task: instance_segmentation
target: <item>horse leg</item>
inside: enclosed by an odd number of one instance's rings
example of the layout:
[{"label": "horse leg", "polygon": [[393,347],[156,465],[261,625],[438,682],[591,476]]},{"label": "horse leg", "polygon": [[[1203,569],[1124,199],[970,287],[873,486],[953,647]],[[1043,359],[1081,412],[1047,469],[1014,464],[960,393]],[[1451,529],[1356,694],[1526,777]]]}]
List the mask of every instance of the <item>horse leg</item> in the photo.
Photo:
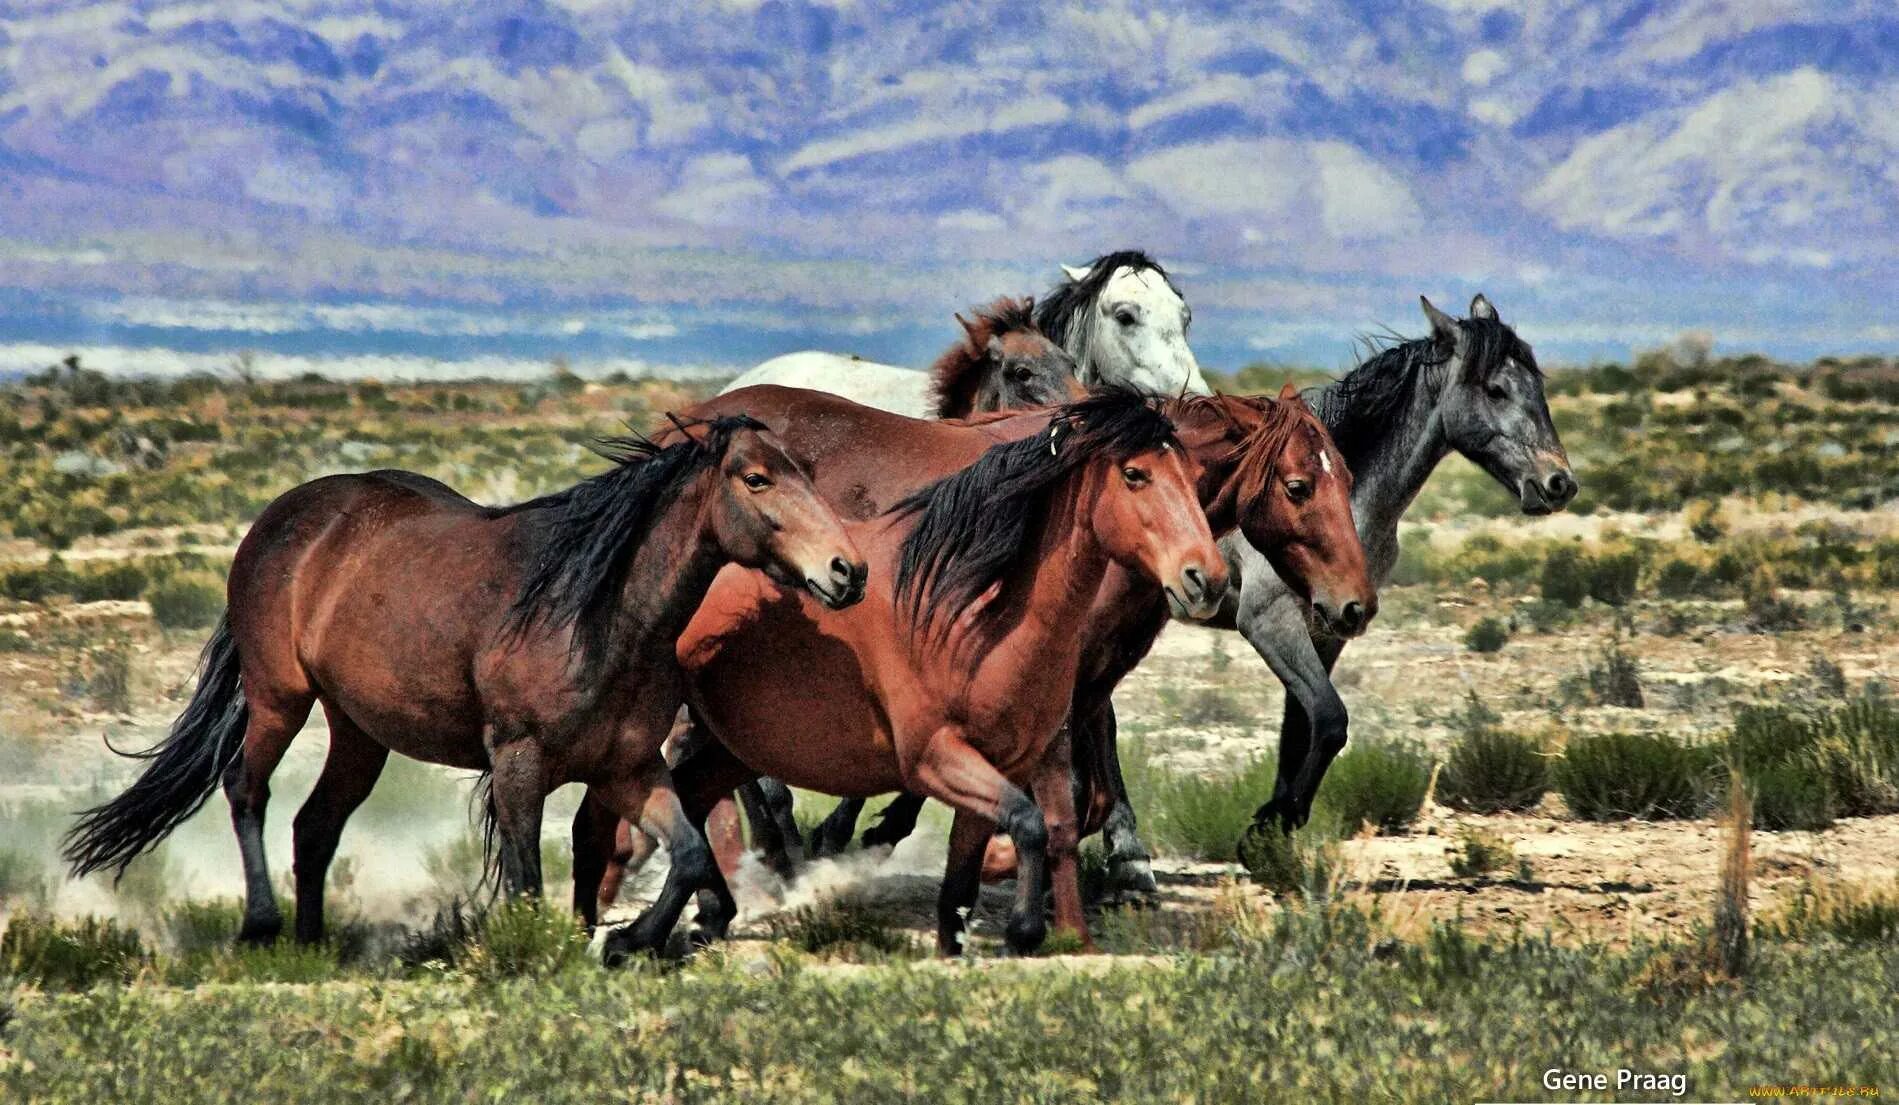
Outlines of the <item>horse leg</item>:
[{"label": "horse leg", "polygon": [[967,922],[977,902],[986,850],[995,832],[995,822],[960,809],[954,816],[944,877],[937,902],[938,935],[937,950],[940,956],[951,958],[963,955]]},{"label": "horse leg", "polygon": [[[1077,705],[1072,715],[1071,730],[1078,770],[1084,759],[1095,774],[1093,798],[1109,807],[1101,828],[1108,853],[1107,890],[1136,898],[1151,898],[1158,894],[1158,886],[1152,871],[1150,853],[1138,834],[1137,821],[1118,756],[1118,723],[1111,699],[1105,699],[1093,706]],[[1085,837],[1094,827],[1085,821],[1080,831]]]},{"label": "horse leg", "polygon": [[540,833],[545,799],[548,789],[544,755],[538,740],[518,739],[494,748],[491,757],[490,799],[500,838],[500,863],[503,892],[509,896],[525,896],[538,899],[542,892]]},{"label": "horse leg", "polygon": [[906,838],[914,831],[925,800],[921,796],[905,792],[897,795],[880,812],[875,823],[864,831],[862,842],[865,847],[894,846]]},{"label": "horse leg", "polygon": [[368,736],[334,705],[325,701],[324,708],[330,731],[330,746],[323,769],[313,789],[293,820],[293,869],[296,887],[295,937],[299,943],[312,944],[322,940],[324,932],[324,891],[327,873],[336,852],[345,823],[373,789],[387,761],[388,748]]},{"label": "horse leg", "polygon": [[[802,861],[803,846],[793,823],[789,837],[784,823],[791,811],[792,799],[789,789],[776,780],[762,778],[740,787],[737,792],[751,830],[752,845],[770,869],[787,881],[793,879],[797,867]],[[732,873],[727,870],[728,880]]]},{"label": "horse leg", "polygon": [[[676,851],[659,898],[639,920],[610,932],[603,948],[609,965],[623,961],[631,952],[660,946],[654,941],[662,906],[672,914],[659,938],[669,935],[695,890],[704,890],[692,941],[701,945],[723,937],[738,910],[734,898],[698,827],[703,825],[712,808],[738,786],[757,777],[720,744],[710,742],[668,774],[663,795],[656,791],[647,807],[659,806],[653,818],[641,813],[641,827],[656,836],[678,824],[690,829],[705,849],[703,863],[683,863]],[[670,798],[680,817],[673,819],[664,799]]]},{"label": "horse leg", "polygon": [[841,800],[833,810],[814,831],[811,844],[813,857],[838,856],[848,849],[865,802],[863,798],[846,798]]},{"label": "horse leg", "polygon": [[242,859],[246,889],[245,912],[238,939],[244,943],[265,944],[273,942],[282,930],[282,916],[269,875],[264,839],[265,814],[269,797],[269,778],[307,718],[316,697],[307,687],[281,690],[262,686],[262,679],[248,679],[244,682],[248,714],[241,754],[224,774],[223,782]]},{"label": "horse leg", "polygon": [[[931,738],[909,773],[908,789],[942,801],[956,809],[988,820],[1010,837],[1018,853],[1017,896],[1004,932],[1011,948],[1022,955],[1035,950],[1047,934],[1042,902],[1047,880],[1045,848],[1048,836],[1043,814],[1030,797],[1001,774],[952,727],[944,727]],[[1064,786],[1068,786],[1064,761]]]},{"label": "horse leg", "polygon": [[[1338,644],[1315,644],[1308,628],[1303,605],[1291,594],[1278,590],[1250,603],[1243,595],[1237,622],[1242,633],[1286,687],[1287,707],[1282,729],[1274,794],[1255,814],[1255,829],[1274,823],[1287,833],[1303,824],[1310,812],[1311,794],[1300,800],[1309,775],[1307,764],[1317,761],[1319,775],[1345,743],[1349,720],[1345,705],[1330,680],[1329,661],[1320,650],[1329,647],[1331,658],[1336,659]],[[1309,777],[1310,793],[1316,793],[1318,776]]]},{"label": "horse leg", "polygon": [[[1032,791],[1045,823],[1047,878],[1052,888],[1056,929],[1079,937],[1084,951],[1094,951],[1094,946],[1087,927],[1079,886],[1078,853],[1079,837],[1071,773],[1072,759],[1068,738],[1063,734],[1053,742],[1033,778]],[[1027,881],[1029,876],[1019,876],[1020,881]],[[1018,850],[1019,858],[1027,858]]]},{"label": "horse leg", "polygon": [[737,803],[729,797],[715,804],[700,828],[713,852],[714,859],[721,873],[728,881],[736,877],[745,849],[745,841]]},{"label": "horse leg", "polygon": [[723,881],[709,845],[700,829],[688,818],[674,788],[670,770],[657,760],[629,777],[621,777],[595,785],[594,792],[626,820],[632,821],[666,846],[672,868],[659,898],[632,923],[615,931],[608,936],[605,950],[609,963],[617,963],[632,953],[653,952],[663,948],[695,890]]},{"label": "horse leg", "polygon": [[1323,688],[1331,694],[1321,694],[1315,713],[1308,711],[1309,715],[1323,720],[1311,723],[1312,739],[1310,749],[1291,790],[1293,823],[1301,827],[1308,821],[1322,780],[1331,763],[1348,743],[1348,714],[1330,679],[1330,673],[1342,651],[1344,641],[1326,640],[1317,643],[1316,652],[1328,676]]},{"label": "horse leg", "polygon": [[573,908],[590,931],[598,924],[600,914],[617,902],[623,880],[629,871],[637,871],[657,845],[654,839],[635,829],[602,801],[589,787],[586,791],[573,821]]}]

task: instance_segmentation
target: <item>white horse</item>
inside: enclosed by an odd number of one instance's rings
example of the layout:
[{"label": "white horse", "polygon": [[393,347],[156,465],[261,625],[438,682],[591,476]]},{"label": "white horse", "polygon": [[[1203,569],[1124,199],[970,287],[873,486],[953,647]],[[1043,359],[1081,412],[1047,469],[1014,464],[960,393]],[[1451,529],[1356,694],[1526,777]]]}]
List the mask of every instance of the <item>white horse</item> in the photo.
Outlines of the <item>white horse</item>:
[{"label": "white horse", "polygon": [[[1140,251],[1122,251],[1101,256],[1086,267],[1062,266],[1064,281],[1036,304],[1035,321],[1040,330],[1075,358],[1078,378],[1085,384],[1117,385],[1160,395],[1211,394],[1186,337],[1192,312],[1163,268]],[[771,358],[733,381],[724,391],[762,384],[799,387],[841,395],[862,404],[918,418],[932,417],[931,383],[927,373],[834,353],[806,351]]]}]

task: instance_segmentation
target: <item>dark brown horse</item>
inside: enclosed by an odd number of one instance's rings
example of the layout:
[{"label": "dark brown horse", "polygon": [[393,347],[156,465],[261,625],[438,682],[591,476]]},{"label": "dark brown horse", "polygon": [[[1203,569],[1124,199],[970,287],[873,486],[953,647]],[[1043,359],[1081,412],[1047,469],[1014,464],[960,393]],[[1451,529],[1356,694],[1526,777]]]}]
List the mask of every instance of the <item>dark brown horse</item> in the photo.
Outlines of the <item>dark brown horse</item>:
[{"label": "dark brown horse", "polygon": [[324,878],[346,819],[370,792],[391,750],[417,759],[492,773],[489,805],[506,892],[539,894],[541,810],[547,792],[566,782],[583,782],[597,799],[666,841],[683,886],[639,921],[630,939],[640,947],[664,941],[694,886],[724,887],[697,826],[684,816],[659,750],[684,696],[673,643],[723,567],[752,568],[832,609],[849,606],[864,593],[865,565],[833,511],[759,422],[731,415],[675,428],[664,448],[639,438],[607,443],[614,469],[553,495],[505,508],[483,508],[426,476],[394,471],[324,478],[293,489],[266,508],[239,547],[229,578],[229,611],[206,650],[203,674],[192,701],[137,782],[117,799],[83,814],[65,853],[77,873],[126,865],[201,806],[221,780],[231,805],[248,888],[242,939],[271,941],[282,925],[262,846],[269,777],[316,701],[322,700],[332,736],[328,758],[314,791],[294,822],[298,939],[321,939]]},{"label": "dark brown horse", "polygon": [[1076,378],[1075,361],[1035,326],[1033,298],[1019,299],[1004,297],[973,312],[973,319],[955,318],[965,331],[964,340],[950,347],[929,369],[933,415],[950,420],[998,410],[1034,408],[1084,398],[1086,391]]},{"label": "dark brown horse", "polygon": [[[743,779],[767,772],[789,783],[849,796],[908,789],[946,802],[958,813],[939,912],[939,948],[957,952],[988,838],[997,828],[1011,836],[1019,857],[1017,901],[1006,929],[1012,948],[1032,950],[1045,934],[1042,898],[1052,879],[1058,925],[1086,938],[1075,865],[1075,829],[1067,749],[1057,742],[1081,648],[1072,627],[1085,614],[1110,563],[1139,574],[1159,586],[1182,615],[1205,616],[1223,597],[1225,572],[1197,497],[1198,466],[1153,400],[1112,393],[1058,409],[1041,434],[989,448],[976,463],[899,501],[889,515],[853,529],[874,570],[864,604],[819,620],[810,606],[766,593],[735,573],[721,576],[678,644],[695,716],[719,738],[679,766],[694,779],[688,814],[696,817]],[[700,925],[716,934],[731,917],[721,900]]]},{"label": "dark brown horse", "polygon": [[[1376,606],[1349,509],[1349,474],[1327,457],[1331,439],[1296,397],[1275,400],[1222,397],[1176,401],[1166,406],[1185,446],[1203,465],[1198,495],[1216,532],[1238,528],[1262,548],[1275,550],[1288,575],[1332,618],[1351,605]],[[956,469],[991,444],[1044,431],[1052,414],[1046,411],[1016,413],[963,423],[917,422],[851,403],[831,395],[794,389],[762,388],[719,398],[696,409],[701,416],[744,406],[779,428],[789,450],[806,461],[821,491],[855,517],[871,518],[924,482]],[[1145,652],[1167,618],[1167,601],[1158,587],[1112,568],[1102,594],[1086,617],[1080,682],[1090,686],[1125,673]],[[585,913],[593,905],[583,889],[590,871],[615,872],[607,846],[614,824],[599,807],[585,802],[576,823],[576,905]],[[1111,742],[1105,752],[1076,748],[1084,780],[1094,777],[1093,757],[1113,755]],[[1122,633],[1145,633],[1132,645]],[[1100,811],[1085,811],[1089,822],[1100,820]]]}]

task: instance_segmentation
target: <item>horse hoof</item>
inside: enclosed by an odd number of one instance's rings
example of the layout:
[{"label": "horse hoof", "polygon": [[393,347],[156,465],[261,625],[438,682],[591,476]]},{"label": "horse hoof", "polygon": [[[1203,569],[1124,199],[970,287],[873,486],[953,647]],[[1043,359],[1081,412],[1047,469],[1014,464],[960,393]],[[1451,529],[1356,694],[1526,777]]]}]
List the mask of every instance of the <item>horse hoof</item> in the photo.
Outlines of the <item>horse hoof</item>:
[{"label": "horse hoof", "polygon": [[1107,877],[1107,887],[1109,894],[1128,904],[1143,903],[1158,896],[1159,887],[1147,857],[1131,857],[1111,862]]},{"label": "horse hoof", "polygon": [[1047,931],[1046,921],[1038,908],[1032,915],[1011,916],[1005,927],[1006,943],[1015,954],[1024,956],[1032,954],[1044,943]]},{"label": "horse hoof", "polygon": [[648,941],[643,940],[634,930],[634,926],[630,924],[611,930],[602,943],[602,961],[604,966],[611,968],[623,966],[638,954],[651,954],[655,950]]},{"label": "horse hoof", "polygon": [[237,944],[245,946],[267,946],[275,943],[281,934],[283,925],[281,918],[259,921],[246,920],[241,927],[237,937]]}]

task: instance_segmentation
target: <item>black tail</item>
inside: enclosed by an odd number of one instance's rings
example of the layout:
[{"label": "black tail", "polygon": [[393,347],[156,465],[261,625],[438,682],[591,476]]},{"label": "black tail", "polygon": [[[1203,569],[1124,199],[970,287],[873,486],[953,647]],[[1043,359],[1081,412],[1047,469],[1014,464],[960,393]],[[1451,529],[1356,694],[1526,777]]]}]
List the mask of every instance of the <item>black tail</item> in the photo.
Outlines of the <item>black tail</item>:
[{"label": "black tail", "polygon": [[83,812],[65,840],[64,856],[76,877],[110,867],[121,875],[134,858],[156,846],[175,828],[199,810],[217,788],[225,771],[240,755],[249,712],[242,691],[238,657],[227,619],[221,619],[200,660],[198,685],[188,705],[164,740],[146,751],[126,755],[152,761],[135,783],[114,800]]}]

